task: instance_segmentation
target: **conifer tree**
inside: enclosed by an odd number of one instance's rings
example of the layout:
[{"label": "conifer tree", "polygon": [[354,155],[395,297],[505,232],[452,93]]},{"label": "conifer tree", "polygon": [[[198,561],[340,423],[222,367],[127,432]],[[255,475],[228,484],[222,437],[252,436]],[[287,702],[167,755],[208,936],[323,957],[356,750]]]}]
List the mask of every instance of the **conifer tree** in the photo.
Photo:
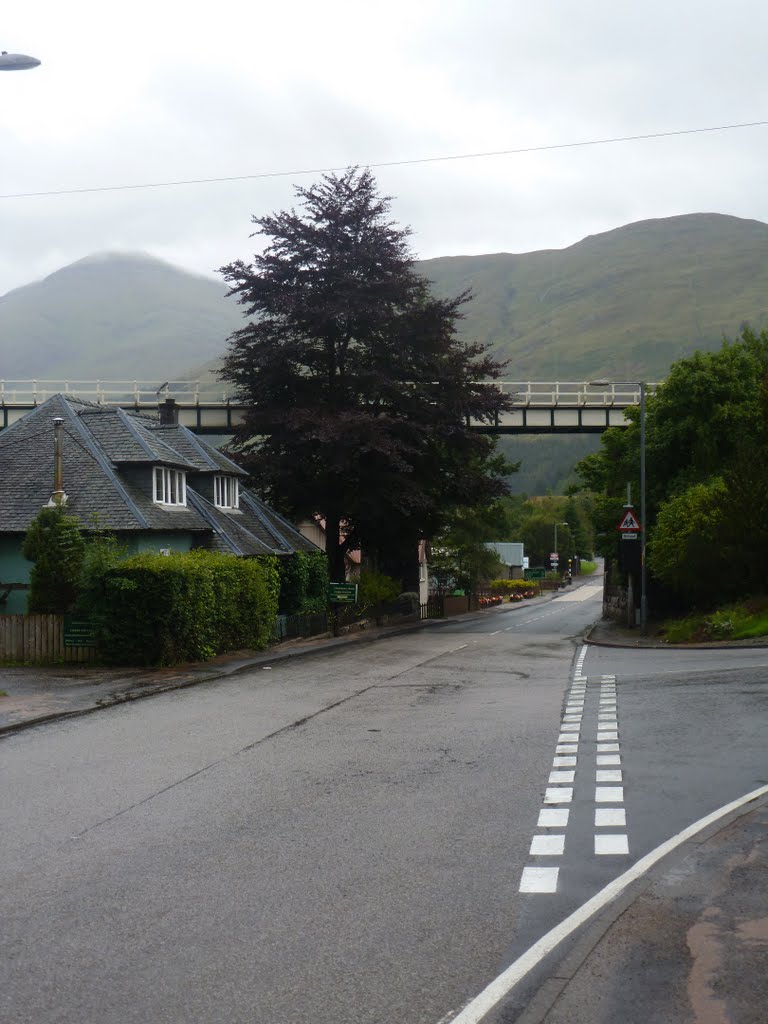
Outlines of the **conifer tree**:
[{"label": "conifer tree", "polygon": [[486,504],[505,492],[506,462],[495,454],[495,440],[468,428],[469,418],[491,422],[510,402],[491,382],[503,369],[480,345],[460,343],[455,330],[469,294],[443,299],[432,295],[428,282],[415,271],[408,231],[389,220],[390,199],[378,195],[371,171],[353,168],[340,175],[327,175],[309,189],[296,189],[301,208],[252,219],[266,244],[249,265],[239,260],[221,269],[244,310],[249,322],[232,336],[222,373],[247,408],[234,447],[265,498],[294,517],[318,516],[325,524],[331,579],[343,579],[344,553],[361,545],[378,568],[411,585],[409,565],[415,569],[417,539],[432,536],[453,508]]}]

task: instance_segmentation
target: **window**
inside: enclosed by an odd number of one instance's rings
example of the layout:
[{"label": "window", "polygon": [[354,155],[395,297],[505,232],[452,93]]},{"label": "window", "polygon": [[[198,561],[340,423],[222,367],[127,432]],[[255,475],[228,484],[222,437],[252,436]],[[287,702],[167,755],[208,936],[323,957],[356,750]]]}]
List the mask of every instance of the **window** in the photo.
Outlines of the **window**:
[{"label": "window", "polygon": [[153,499],[155,503],[172,506],[186,506],[186,481],[184,472],[164,467],[155,467],[153,478]]},{"label": "window", "polygon": [[237,478],[220,475],[214,477],[214,502],[215,506],[220,508],[239,509],[239,482]]}]

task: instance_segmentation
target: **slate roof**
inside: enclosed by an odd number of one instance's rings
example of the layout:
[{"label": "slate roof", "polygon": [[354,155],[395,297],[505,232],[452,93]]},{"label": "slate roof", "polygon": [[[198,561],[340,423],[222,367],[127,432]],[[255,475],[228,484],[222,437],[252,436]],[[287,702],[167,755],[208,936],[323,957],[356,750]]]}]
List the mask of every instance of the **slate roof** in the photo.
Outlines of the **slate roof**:
[{"label": "slate roof", "polygon": [[[53,417],[63,418],[63,474],[68,512],[76,517],[84,528],[132,531],[192,532],[200,543],[217,550],[248,556],[260,554],[288,555],[297,550],[314,551],[319,550],[284,519],[240,485],[240,510],[225,510],[217,508],[193,487],[196,480],[223,473],[241,478],[248,475],[231,460],[181,425],[164,425],[151,416],[105,407],[57,394],[0,433],[0,534],[25,532],[33,518],[49,500],[53,486]],[[156,465],[185,470],[187,474],[187,507],[166,508],[151,501],[151,468]]]}]

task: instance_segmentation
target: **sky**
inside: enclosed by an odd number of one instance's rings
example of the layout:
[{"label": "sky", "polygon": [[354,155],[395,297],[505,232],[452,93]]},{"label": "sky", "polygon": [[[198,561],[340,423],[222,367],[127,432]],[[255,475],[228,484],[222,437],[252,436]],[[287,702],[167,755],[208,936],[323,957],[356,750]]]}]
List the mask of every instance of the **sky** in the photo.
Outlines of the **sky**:
[{"label": "sky", "polygon": [[[0,25],[0,49],[34,55],[43,63],[33,70],[0,74],[0,295],[97,251],[143,251],[209,276],[237,258],[248,261],[262,240],[251,238],[251,218],[294,206],[296,186],[309,187],[324,170],[370,165],[398,223],[410,226],[416,258],[560,248],[633,221],[696,212],[715,212],[768,222],[768,125],[585,146],[575,144],[766,121],[768,6],[763,0],[646,0],[642,5],[605,0],[440,0],[231,1],[223,4],[136,0],[121,6],[98,0],[31,0],[4,7]],[[251,179],[145,188],[113,187],[244,176]],[[84,189],[99,191],[29,196],[17,194]]]}]

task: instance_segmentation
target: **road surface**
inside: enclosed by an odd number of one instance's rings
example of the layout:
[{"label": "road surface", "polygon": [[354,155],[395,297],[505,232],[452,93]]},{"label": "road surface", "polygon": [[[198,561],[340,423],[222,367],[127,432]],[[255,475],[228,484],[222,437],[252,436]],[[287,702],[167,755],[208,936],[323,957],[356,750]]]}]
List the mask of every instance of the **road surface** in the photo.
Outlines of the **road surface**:
[{"label": "road surface", "polygon": [[[204,1022],[208,1024],[436,1024],[450,1020],[520,952],[649,849],[716,806],[749,789],[768,773],[764,748],[766,651],[670,652],[586,649],[580,636],[600,612],[599,587],[589,583],[539,605],[502,606],[485,614],[247,674],[8,736],[0,744],[3,783],[0,1018],[10,1024],[103,1024]],[[538,981],[535,973],[498,1011],[513,1021]],[[596,764],[598,742],[620,748],[603,767]],[[542,811],[568,811],[558,825],[542,823]],[[613,790],[609,800],[597,800],[597,786]],[[596,826],[595,810],[616,812]],[[622,774],[597,782],[596,770]]]}]

